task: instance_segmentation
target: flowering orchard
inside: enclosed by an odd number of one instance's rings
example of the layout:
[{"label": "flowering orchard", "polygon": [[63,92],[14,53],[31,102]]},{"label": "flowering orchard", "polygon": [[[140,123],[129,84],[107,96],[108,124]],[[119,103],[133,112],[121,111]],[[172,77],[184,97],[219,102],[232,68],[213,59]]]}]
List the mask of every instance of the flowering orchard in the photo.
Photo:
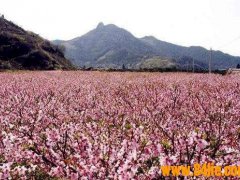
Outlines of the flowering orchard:
[{"label": "flowering orchard", "polygon": [[26,72],[0,73],[0,179],[111,179],[157,179],[163,177],[159,166],[166,165],[191,165],[198,163],[212,162],[217,165],[240,165],[240,75],[225,76],[204,74],[164,73],[117,73],[95,72],[57,72]]}]

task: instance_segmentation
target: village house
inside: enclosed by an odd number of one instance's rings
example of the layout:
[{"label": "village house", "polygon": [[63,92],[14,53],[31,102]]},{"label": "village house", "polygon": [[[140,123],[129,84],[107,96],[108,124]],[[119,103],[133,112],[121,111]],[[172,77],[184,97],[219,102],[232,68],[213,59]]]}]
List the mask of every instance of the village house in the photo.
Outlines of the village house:
[{"label": "village house", "polygon": [[240,69],[236,68],[229,68],[227,72],[227,74],[240,74]]}]

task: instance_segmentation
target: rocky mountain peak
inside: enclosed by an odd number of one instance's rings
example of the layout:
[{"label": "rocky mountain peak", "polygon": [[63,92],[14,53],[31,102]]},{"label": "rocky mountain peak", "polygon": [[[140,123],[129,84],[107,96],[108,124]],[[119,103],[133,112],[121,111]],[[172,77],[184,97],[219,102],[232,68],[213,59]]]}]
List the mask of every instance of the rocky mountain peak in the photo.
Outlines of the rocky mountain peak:
[{"label": "rocky mountain peak", "polygon": [[102,22],[101,22],[97,25],[97,29],[102,28],[104,27],[104,23]]}]

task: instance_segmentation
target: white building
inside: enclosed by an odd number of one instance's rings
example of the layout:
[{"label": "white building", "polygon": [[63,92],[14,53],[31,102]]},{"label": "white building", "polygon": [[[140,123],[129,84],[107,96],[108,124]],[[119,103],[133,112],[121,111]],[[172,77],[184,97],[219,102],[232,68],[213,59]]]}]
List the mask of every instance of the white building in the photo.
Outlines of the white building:
[{"label": "white building", "polygon": [[227,74],[240,74],[240,69],[233,68],[229,68],[231,69],[228,69]]}]

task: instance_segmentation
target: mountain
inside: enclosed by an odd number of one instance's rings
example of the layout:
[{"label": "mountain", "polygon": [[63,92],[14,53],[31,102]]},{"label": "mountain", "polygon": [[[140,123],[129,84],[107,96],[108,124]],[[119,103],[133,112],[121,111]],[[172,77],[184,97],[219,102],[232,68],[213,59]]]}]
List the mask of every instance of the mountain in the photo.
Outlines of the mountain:
[{"label": "mountain", "polygon": [[135,68],[141,66],[141,63],[147,59],[154,57],[157,57],[158,53],[155,49],[140,39],[137,38],[127,31],[112,24],[106,25],[100,23],[97,28],[80,37],[74,39],[69,41],[54,41],[55,44],[62,45],[66,46],[66,57],[70,59],[75,65],[80,66],[92,67],[115,68],[121,68],[123,65],[129,68]]},{"label": "mountain", "polygon": [[[190,64],[192,60],[194,60],[196,64],[203,68],[207,69],[210,56],[210,51],[202,47],[196,46],[186,47],[173,44],[159,40],[151,36],[147,36],[143,38],[140,39],[144,42],[152,47],[157,51],[159,56],[168,58],[172,58],[176,60],[176,62],[180,65],[184,63],[184,59],[186,63],[186,58],[187,56],[190,60]],[[226,54],[220,51],[212,51],[212,60],[211,64],[213,69],[222,69],[234,67],[240,62],[240,57],[237,57]]]},{"label": "mountain", "polygon": [[[150,35],[143,38],[136,38],[129,32],[112,24],[106,25],[100,23],[97,28],[80,37],[67,41],[58,40],[53,42],[55,44],[65,46],[66,49],[65,54],[74,64],[80,67],[90,67],[117,68],[121,68],[123,65],[128,68],[132,68],[136,69],[141,68],[145,69],[152,68],[172,68],[187,69],[192,68],[193,61],[195,65],[195,69],[208,69],[208,63],[210,55],[210,51],[201,47],[194,46],[190,47],[186,47],[173,44],[159,40]],[[223,69],[233,67],[240,63],[240,57],[236,57],[217,51],[212,51],[212,69]]]},{"label": "mountain", "polygon": [[59,46],[54,45],[48,41],[35,34],[31,32],[26,31],[20,27],[0,16],[0,69],[21,70],[25,69],[30,70],[43,70],[66,69],[73,69],[74,67],[70,61],[65,59],[64,55]]}]

